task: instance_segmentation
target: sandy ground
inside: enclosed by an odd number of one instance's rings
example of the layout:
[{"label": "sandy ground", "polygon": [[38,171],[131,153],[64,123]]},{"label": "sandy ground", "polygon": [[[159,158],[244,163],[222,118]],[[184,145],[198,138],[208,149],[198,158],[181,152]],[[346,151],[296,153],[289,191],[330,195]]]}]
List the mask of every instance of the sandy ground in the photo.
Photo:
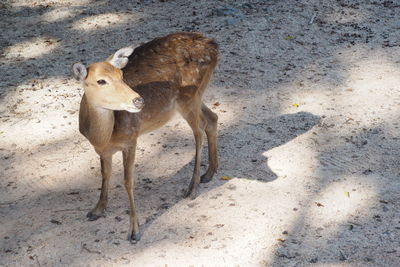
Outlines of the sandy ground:
[{"label": "sandy ground", "polygon": [[[400,1],[307,0],[269,1],[133,1],[101,1],[79,0],[45,1],[21,0],[0,2],[0,74],[0,172],[0,265],[15,266],[297,266],[398,266],[400,261],[399,126],[400,104]],[[128,200],[122,182],[121,156],[117,154],[114,159],[109,206],[106,217],[93,222],[87,221],[85,215],[97,202],[101,180],[98,157],[88,142],[78,131],[78,107],[83,88],[70,77],[70,66],[77,61],[88,63],[102,60],[121,47],[139,44],[174,31],[200,31],[220,43],[221,58],[204,100],[219,116],[219,144],[220,166],[218,174],[210,183],[201,185],[200,195],[194,200],[183,199],[182,192],[188,185],[193,168],[194,142],[190,128],[178,117],[159,130],[141,137],[138,150],[135,191],[143,236],[137,245],[126,242]]]}]

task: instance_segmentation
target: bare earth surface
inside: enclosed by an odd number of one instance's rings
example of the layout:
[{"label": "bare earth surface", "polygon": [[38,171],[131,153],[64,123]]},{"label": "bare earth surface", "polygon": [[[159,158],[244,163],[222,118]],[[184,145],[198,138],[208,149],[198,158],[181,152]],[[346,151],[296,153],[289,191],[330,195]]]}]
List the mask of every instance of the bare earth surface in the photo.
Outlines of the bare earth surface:
[{"label": "bare earth surface", "polygon": [[[400,184],[399,177],[400,139],[399,127],[400,105],[400,1],[367,0],[363,1],[344,0],[232,1],[106,1],[74,0],[46,1],[22,0],[0,2],[0,165],[0,266],[120,266],[400,266]],[[99,160],[89,143],[78,131],[78,110],[83,88],[70,77],[70,66],[76,62],[90,63],[104,59],[121,47],[136,45],[175,31],[199,31],[217,40],[221,53],[220,61],[204,100],[219,116],[219,172],[210,183],[200,185],[200,195],[194,200],[182,199],[183,191],[188,186],[193,168],[194,142],[190,128],[178,117],[159,130],[141,137],[138,149],[135,192],[143,237],[135,246],[126,241],[128,222],[128,200],[122,181],[121,154],[115,155],[109,205],[106,217],[93,222],[87,221],[86,214],[98,200],[101,181]],[[208,159],[204,153],[204,170]]]}]

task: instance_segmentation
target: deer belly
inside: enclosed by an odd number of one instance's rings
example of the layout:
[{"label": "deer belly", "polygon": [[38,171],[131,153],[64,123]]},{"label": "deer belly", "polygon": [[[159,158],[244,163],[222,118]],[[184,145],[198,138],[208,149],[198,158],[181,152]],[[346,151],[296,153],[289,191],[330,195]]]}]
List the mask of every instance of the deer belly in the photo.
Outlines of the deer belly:
[{"label": "deer belly", "polygon": [[146,114],[142,117],[140,129],[140,134],[141,134],[152,131],[162,126],[168,122],[173,116],[175,113],[175,108],[173,107],[168,107],[170,108],[165,108],[156,113]]}]

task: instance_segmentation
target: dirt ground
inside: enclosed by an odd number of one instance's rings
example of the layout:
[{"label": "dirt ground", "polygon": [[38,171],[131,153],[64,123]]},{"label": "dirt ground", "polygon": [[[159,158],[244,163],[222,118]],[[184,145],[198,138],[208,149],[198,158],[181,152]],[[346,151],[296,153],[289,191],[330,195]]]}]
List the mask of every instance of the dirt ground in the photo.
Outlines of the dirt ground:
[{"label": "dirt ground", "polygon": [[[400,105],[400,1],[365,0],[211,1],[118,1],[62,0],[58,1],[4,0],[0,3],[0,122],[0,265],[9,266],[301,266],[400,266],[400,183],[399,178],[400,138],[399,127]],[[143,236],[139,244],[133,245],[126,240],[128,222],[128,200],[122,181],[121,154],[114,156],[109,206],[106,217],[93,222],[87,221],[86,214],[97,202],[101,183],[99,159],[90,144],[78,131],[78,110],[83,88],[70,76],[70,66],[76,62],[90,63],[102,60],[123,46],[137,45],[174,31],[199,31],[219,42],[221,56],[212,82],[207,89],[204,101],[219,115],[219,145],[220,169],[210,184],[201,184],[199,196],[194,200],[184,199],[182,191],[187,188],[193,168],[194,142],[190,128],[178,116],[161,129],[140,137],[137,160],[135,193]],[[204,170],[208,159],[204,153]]]}]

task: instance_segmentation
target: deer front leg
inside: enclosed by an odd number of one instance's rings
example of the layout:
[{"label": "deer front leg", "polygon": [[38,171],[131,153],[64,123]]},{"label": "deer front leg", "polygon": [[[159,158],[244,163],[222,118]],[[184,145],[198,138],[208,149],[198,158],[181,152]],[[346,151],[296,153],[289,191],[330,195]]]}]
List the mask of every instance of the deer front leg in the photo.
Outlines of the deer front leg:
[{"label": "deer front leg", "polygon": [[130,208],[130,221],[128,235],[128,240],[133,244],[140,240],[140,234],[138,220],[134,198],[134,179],[133,175],[136,145],[136,139],[132,146],[123,151],[124,175],[124,184],[127,191],[129,200]]},{"label": "deer front leg", "polygon": [[99,218],[104,216],[108,200],[108,194],[109,180],[111,175],[112,167],[112,155],[110,154],[108,155],[101,155],[100,158],[101,164],[102,184],[100,197],[98,202],[94,209],[90,211],[87,215],[88,220],[91,221],[97,220]]}]

